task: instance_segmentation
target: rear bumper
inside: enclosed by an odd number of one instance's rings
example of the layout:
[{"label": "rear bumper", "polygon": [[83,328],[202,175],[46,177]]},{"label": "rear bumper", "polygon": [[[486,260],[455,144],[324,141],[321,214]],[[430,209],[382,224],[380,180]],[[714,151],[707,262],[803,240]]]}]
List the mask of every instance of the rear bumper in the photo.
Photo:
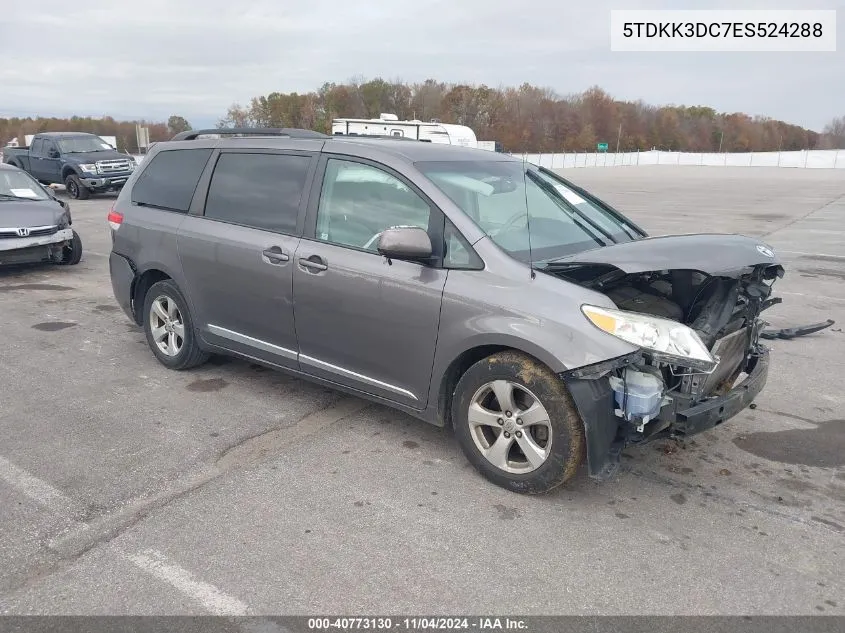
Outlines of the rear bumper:
[{"label": "rear bumper", "polygon": [[129,260],[115,252],[111,252],[109,259],[109,269],[113,293],[117,302],[128,317],[134,322],[136,322],[132,304],[132,295],[135,276],[135,272]]},{"label": "rear bumper", "polygon": [[[597,479],[607,479],[616,472],[621,452],[626,445],[633,442],[631,438],[631,425],[616,416],[613,393],[607,376],[595,377],[608,369],[621,367],[638,361],[638,355],[634,354],[597,365],[597,370],[592,376],[588,368],[565,373],[561,376],[568,388],[584,424],[587,448],[588,471],[590,476]],[[657,419],[648,425],[659,425],[660,431],[639,442],[648,441],[662,437],[688,437],[708,430],[735,416],[750,405],[763,389],[767,381],[769,368],[769,350],[761,346],[756,355],[752,356],[745,368],[747,377],[727,393],[698,403],[685,401],[678,398],[662,409]]]}]

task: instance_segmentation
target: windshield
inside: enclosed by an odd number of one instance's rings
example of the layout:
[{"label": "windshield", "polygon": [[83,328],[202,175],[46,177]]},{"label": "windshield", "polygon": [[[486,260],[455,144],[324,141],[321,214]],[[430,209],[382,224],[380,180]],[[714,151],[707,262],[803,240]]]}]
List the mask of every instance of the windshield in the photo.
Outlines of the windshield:
[{"label": "windshield", "polygon": [[588,201],[554,177],[529,164],[512,161],[417,162],[417,167],[440,189],[456,203],[496,244],[521,261],[538,263],[611,244],[636,240],[641,236],[621,218]]},{"label": "windshield", "polygon": [[40,185],[26,173],[15,169],[0,169],[0,202],[17,199],[44,200],[48,199],[49,197]]},{"label": "windshield", "polygon": [[60,139],[57,142],[62,153],[88,153],[114,149],[102,139],[96,136],[79,136]]}]

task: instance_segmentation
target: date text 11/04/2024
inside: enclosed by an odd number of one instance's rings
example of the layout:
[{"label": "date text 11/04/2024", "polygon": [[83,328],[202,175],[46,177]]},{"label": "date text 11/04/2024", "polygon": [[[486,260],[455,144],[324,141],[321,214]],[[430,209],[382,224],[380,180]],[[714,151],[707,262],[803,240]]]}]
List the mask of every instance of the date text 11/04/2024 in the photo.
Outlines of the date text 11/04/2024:
[{"label": "date text 11/04/2024", "polygon": [[523,620],[518,618],[486,617],[408,617],[398,618],[376,617],[327,617],[323,618],[308,618],[308,629],[320,631],[338,630],[342,631],[355,630],[401,630],[412,631],[435,630],[527,630],[527,623]]}]

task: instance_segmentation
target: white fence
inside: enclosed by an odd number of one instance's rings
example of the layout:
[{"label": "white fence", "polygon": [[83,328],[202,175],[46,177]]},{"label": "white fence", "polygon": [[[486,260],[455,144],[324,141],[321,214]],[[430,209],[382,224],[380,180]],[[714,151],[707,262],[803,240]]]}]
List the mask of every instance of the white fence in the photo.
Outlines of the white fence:
[{"label": "white fence", "polygon": [[748,167],[836,168],[845,169],[845,150],[813,150],[770,152],[728,153],[702,153],[674,152],[651,150],[652,151],[617,153],[579,153],[511,154],[517,157],[523,157],[530,163],[549,168],[598,167],[651,165],[668,165]]}]

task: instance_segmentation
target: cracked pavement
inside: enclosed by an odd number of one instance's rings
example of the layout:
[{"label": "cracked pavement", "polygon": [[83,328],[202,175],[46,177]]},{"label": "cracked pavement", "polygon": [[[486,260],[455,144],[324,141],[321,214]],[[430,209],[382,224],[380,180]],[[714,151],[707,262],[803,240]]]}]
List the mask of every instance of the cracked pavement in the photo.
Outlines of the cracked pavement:
[{"label": "cracked pavement", "polygon": [[756,408],[682,446],[670,441],[626,451],[619,476],[601,485],[580,474],[572,484],[544,497],[522,497],[491,486],[471,469],[448,431],[425,425],[400,413],[244,362],[220,359],[191,372],[170,372],[156,363],[139,328],[130,323],[113,301],[108,274],[107,198],[72,203],[74,223],[86,246],[82,264],[73,268],[43,267],[0,271],[0,583],[0,614],[443,614],[491,612],[491,587],[511,587],[508,602],[495,602],[497,612],[528,614],[845,614],[845,579],[842,574],[845,525],[845,428],[842,385],[845,312],[845,182],[837,171],[752,168],[641,167],[567,170],[564,175],[614,204],[653,234],[711,231],[763,236],[786,259],[787,275],[776,287],[784,302],[766,313],[774,328],[836,319],[830,330],[795,341],[773,341],[772,372]]}]

